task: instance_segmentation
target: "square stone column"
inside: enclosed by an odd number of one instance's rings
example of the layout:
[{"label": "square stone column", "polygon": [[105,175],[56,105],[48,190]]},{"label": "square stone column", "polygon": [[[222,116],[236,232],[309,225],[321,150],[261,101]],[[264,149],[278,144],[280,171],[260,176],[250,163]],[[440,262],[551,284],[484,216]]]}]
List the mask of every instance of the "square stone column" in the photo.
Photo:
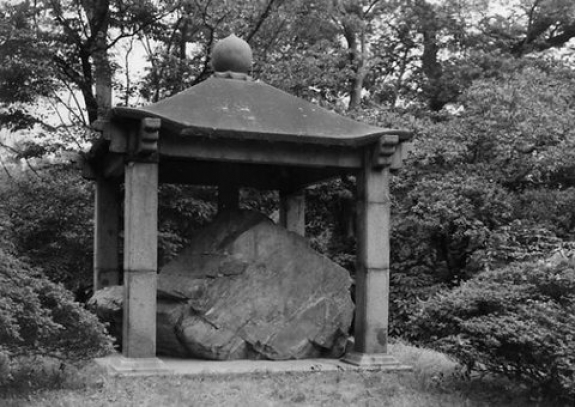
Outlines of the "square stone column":
[{"label": "square stone column", "polygon": [[95,194],[94,217],[95,232],[94,239],[94,291],[109,286],[121,284],[120,277],[119,238],[121,201],[119,183],[113,180],[98,176],[96,182]]},{"label": "square stone column", "polygon": [[124,231],[124,297],[123,320],[123,355],[128,358],[155,358],[156,354],[157,260],[158,195],[158,164],[154,162],[129,162],[125,167],[125,208]]},{"label": "square stone column", "polygon": [[305,190],[300,190],[292,193],[288,193],[284,191],[280,191],[280,224],[287,229],[296,233],[302,236],[305,236]]},{"label": "square stone column", "polygon": [[358,197],[356,292],[355,330],[355,342],[353,351],[347,353],[343,360],[354,365],[365,366],[399,366],[396,360],[388,354],[387,344],[388,340],[389,278],[389,266],[390,262],[389,247],[390,212],[391,202],[389,192],[389,166],[374,166],[370,158],[370,154],[366,154],[363,167],[358,175],[357,182]]}]

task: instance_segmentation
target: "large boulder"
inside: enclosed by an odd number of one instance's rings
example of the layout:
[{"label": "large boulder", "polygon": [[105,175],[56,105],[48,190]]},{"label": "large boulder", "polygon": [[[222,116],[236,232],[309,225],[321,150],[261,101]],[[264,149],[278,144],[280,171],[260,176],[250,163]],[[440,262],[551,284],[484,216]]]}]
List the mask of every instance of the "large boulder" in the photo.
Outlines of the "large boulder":
[{"label": "large boulder", "polygon": [[319,357],[339,357],[343,354],[353,315],[353,305],[350,294],[351,279],[347,271],[310,248],[306,239],[275,224],[262,214],[251,211],[234,211],[221,213],[213,223],[195,235],[188,248],[160,271],[158,282],[158,302],[157,341],[159,354],[223,360],[247,358],[256,359],[293,359]]},{"label": "large boulder", "polygon": [[87,303],[87,307],[96,314],[99,319],[107,324],[107,329],[109,334],[116,339],[116,344],[120,347],[122,343],[123,300],[123,286],[109,286],[96,291]]}]

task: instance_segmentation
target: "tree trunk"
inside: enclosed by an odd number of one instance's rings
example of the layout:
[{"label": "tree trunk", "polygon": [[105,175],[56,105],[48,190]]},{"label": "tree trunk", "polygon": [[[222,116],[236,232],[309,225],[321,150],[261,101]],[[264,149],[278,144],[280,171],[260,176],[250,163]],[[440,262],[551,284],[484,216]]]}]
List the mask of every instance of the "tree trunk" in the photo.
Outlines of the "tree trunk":
[{"label": "tree trunk", "polygon": [[[97,120],[103,120],[110,110],[112,103],[112,70],[108,54],[107,35],[110,21],[109,0],[88,0],[81,2],[88,18],[90,29],[90,35],[86,43],[86,47],[92,58],[94,67],[93,82],[95,89],[96,112],[93,111],[94,107],[88,105],[88,100],[85,100],[87,106],[90,124]],[[85,99],[91,96],[84,94]],[[92,83],[90,83],[90,90],[92,87]],[[89,104],[93,104],[92,100]]]},{"label": "tree trunk", "polygon": [[90,55],[83,48],[80,53],[80,60],[82,68],[82,75],[77,84],[79,87],[82,93],[86,107],[89,123],[94,123],[98,118],[98,102],[93,89],[94,80],[92,72],[92,65],[90,61]]},{"label": "tree trunk", "polygon": [[428,98],[428,104],[431,110],[438,111],[444,106],[446,102],[441,96],[441,78],[443,73],[441,65],[438,60],[438,53],[439,49],[438,44],[437,33],[438,29],[437,24],[437,20],[433,6],[424,1],[420,1],[420,6],[422,10],[421,17],[421,24],[420,29],[423,36],[423,53],[421,58],[422,62],[422,70],[427,79],[427,83],[424,90]]},{"label": "tree trunk", "polygon": [[352,22],[344,22],[344,33],[350,52],[350,61],[355,75],[351,78],[350,95],[350,100],[348,110],[354,110],[360,105],[361,101],[363,86],[366,74],[365,57],[365,40],[363,32],[358,33],[358,29]]}]

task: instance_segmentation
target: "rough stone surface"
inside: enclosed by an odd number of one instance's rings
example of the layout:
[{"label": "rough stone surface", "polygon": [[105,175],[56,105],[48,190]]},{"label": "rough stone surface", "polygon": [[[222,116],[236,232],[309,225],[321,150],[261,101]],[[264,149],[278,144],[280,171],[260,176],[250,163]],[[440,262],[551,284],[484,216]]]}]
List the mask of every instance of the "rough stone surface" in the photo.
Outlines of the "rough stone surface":
[{"label": "rough stone surface", "polygon": [[187,249],[160,271],[158,282],[158,305],[157,340],[158,354],[221,360],[238,359],[272,359],[276,360],[342,356],[353,316],[353,305],[350,294],[351,280],[347,271],[311,249],[305,238],[276,225],[264,215],[249,210],[221,213],[212,224],[197,234]]},{"label": "rough stone surface", "polygon": [[122,344],[123,297],[124,294],[123,287],[124,286],[117,285],[107,287],[97,290],[87,303],[87,308],[96,313],[97,317],[102,321],[108,323],[108,331],[112,337],[116,339],[118,345]]}]

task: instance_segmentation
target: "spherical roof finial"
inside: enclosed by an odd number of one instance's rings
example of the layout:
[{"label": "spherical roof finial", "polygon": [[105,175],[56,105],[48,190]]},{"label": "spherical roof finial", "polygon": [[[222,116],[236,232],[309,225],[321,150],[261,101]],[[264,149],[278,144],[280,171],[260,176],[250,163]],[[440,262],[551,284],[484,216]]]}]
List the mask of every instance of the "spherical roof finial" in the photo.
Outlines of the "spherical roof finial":
[{"label": "spherical roof finial", "polygon": [[238,37],[233,34],[219,41],[212,50],[212,67],[216,73],[232,73],[248,75],[252,67],[252,60],[253,56],[251,48],[247,42]]}]

